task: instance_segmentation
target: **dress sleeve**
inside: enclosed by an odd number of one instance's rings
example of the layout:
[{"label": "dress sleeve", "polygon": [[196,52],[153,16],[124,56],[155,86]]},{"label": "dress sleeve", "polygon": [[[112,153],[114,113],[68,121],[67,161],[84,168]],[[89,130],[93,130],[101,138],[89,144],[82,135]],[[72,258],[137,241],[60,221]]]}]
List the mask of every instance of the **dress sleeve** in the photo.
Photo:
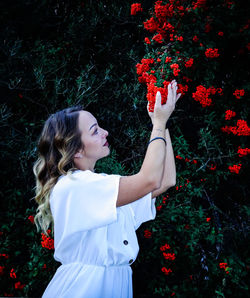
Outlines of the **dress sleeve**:
[{"label": "dress sleeve", "polygon": [[131,210],[134,217],[134,222],[135,230],[137,230],[141,224],[147,221],[155,219],[156,215],[156,209],[155,204],[156,198],[152,198],[152,193],[148,193],[148,194],[141,198],[129,204]]},{"label": "dress sleeve", "polygon": [[118,195],[120,175],[106,175],[94,173],[88,170],[86,171],[80,171],[71,177],[65,176],[57,182],[51,196],[50,202],[52,215],[53,215],[55,232],[59,237],[66,237],[76,232],[82,231],[86,231],[104,226],[116,221],[117,217],[116,203]]}]

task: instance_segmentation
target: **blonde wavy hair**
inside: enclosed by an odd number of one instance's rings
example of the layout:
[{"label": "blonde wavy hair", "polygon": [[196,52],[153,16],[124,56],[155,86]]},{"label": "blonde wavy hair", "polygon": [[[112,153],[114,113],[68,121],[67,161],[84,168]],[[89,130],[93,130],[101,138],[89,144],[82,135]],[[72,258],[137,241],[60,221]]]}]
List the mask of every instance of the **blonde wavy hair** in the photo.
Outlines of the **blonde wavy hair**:
[{"label": "blonde wavy hair", "polygon": [[57,112],[53,114],[46,120],[37,144],[38,158],[33,166],[33,171],[36,181],[35,192],[36,194],[34,198],[39,205],[36,211],[37,213],[35,216],[34,221],[37,228],[37,233],[40,229],[48,236],[47,230],[52,224],[52,234],[54,234],[54,225],[53,218],[50,207],[50,196],[52,189],[61,175],[71,174],[75,170],[79,170],[75,167],[74,160],[74,154],[80,149],[85,147],[81,140],[81,133],[78,126],[79,112],[84,109],[80,106],[75,106]]}]

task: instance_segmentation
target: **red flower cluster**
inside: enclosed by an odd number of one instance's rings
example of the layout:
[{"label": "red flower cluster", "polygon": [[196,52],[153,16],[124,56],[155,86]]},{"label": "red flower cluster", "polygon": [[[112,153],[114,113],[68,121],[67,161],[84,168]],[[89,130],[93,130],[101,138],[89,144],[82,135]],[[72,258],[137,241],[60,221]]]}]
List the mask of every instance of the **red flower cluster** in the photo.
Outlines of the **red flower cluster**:
[{"label": "red flower cluster", "polygon": [[144,28],[150,32],[155,32],[159,27],[159,25],[157,21],[155,21],[155,20],[152,16],[150,19],[145,22],[143,22],[144,26]]},{"label": "red flower cluster", "polygon": [[151,44],[151,42],[149,38],[147,37],[146,36],[144,40],[147,44]]},{"label": "red flower cluster", "polygon": [[141,64],[138,63],[136,64],[137,72],[138,75],[142,75],[144,71],[145,72],[147,71],[151,68],[150,67],[149,65],[153,63],[154,63],[154,59],[152,58],[148,58],[150,59],[143,59],[141,60]]},{"label": "red flower cluster", "polygon": [[218,50],[217,48],[211,49],[213,48],[208,48],[207,50],[206,48],[205,54],[207,58],[215,58],[219,57],[220,53],[219,55]]},{"label": "red flower cluster", "polygon": [[0,257],[5,257],[3,258],[8,259],[9,257],[9,255],[7,254],[0,254]]},{"label": "red flower cluster", "polygon": [[166,244],[160,247],[161,252],[162,251],[166,251],[164,250],[170,249],[170,245],[166,243]]},{"label": "red flower cluster", "polygon": [[225,263],[219,263],[219,267],[224,269],[227,274],[229,273],[228,269],[230,268],[227,266],[229,264]]},{"label": "red flower cluster", "polygon": [[185,63],[185,67],[187,68],[192,67],[193,63],[193,60],[195,59],[192,58],[188,59]]},{"label": "red flower cluster", "polygon": [[173,37],[177,38],[175,39],[182,42],[183,41],[183,37],[181,36],[174,35],[176,36]]},{"label": "red flower cluster", "polygon": [[238,99],[242,98],[241,97],[242,95],[243,97],[245,93],[244,89],[236,89],[234,93],[232,94]]},{"label": "red flower cluster", "polygon": [[238,147],[238,151],[236,152],[240,155],[238,156],[241,157],[245,156],[250,153],[250,149],[248,148],[244,148]]},{"label": "red flower cluster", "polygon": [[167,253],[163,252],[163,255],[165,259],[174,260],[176,258],[174,253],[170,254],[172,253]]},{"label": "red flower cluster", "polygon": [[163,27],[162,28],[162,29],[167,31],[174,32],[175,30],[174,26],[169,23],[164,23]]},{"label": "red flower cluster", "polygon": [[197,41],[199,40],[197,36],[195,35],[193,38],[194,43],[195,42],[199,42]]},{"label": "red flower cluster", "polygon": [[239,174],[239,172],[241,168],[242,164],[238,164],[238,165],[229,166],[228,168],[232,174],[233,173]]},{"label": "red flower cluster", "polygon": [[155,6],[155,12],[156,16],[160,21],[164,21],[167,18],[171,18],[173,16],[174,8],[172,4],[161,5],[162,3],[162,1],[158,0],[160,1],[156,1]]},{"label": "red flower cluster", "polygon": [[15,285],[15,289],[19,289],[22,290],[25,286],[25,284],[21,284],[20,280],[19,282],[16,282]]},{"label": "red flower cluster", "polygon": [[30,222],[34,224],[34,216],[32,215],[31,214],[28,218],[29,221],[30,219]]},{"label": "red flower cluster", "polygon": [[198,8],[202,8],[205,7],[206,3],[206,0],[197,0],[197,2],[192,2],[193,8],[194,9]]},{"label": "red flower cluster", "polygon": [[10,272],[10,277],[14,279],[16,278],[16,274],[13,268],[12,268]]},{"label": "red flower cluster", "polygon": [[229,135],[231,131],[234,135],[243,136],[249,136],[250,134],[250,128],[248,126],[246,121],[241,119],[237,121],[237,126],[226,126],[221,128],[222,131],[228,133]]},{"label": "red flower cluster", "polygon": [[222,90],[221,88],[217,88],[217,89],[213,86],[210,87],[206,89],[204,86],[200,85],[196,87],[196,92],[192,93],[192,98],[193,96],[194,100],[199,101],[203,108],[204,107],[209,106],[213,103],[212,102],[211,98],[208,97],[211,95],[217,94],[216,93],[216,92],[220,94],[218,95],[222,95]]},{"label": "red flower cluster", "polygon": [[218,33],[219,36],[223,36],[224,34],[225,33],[221,31],[219,32]]},{"label": "red flower cluster", "polygon": [[171,62],[172,58],[170,57],[166,57],[165,62],[166,63]]},{"label": "red flower cluster", "polygon": [[196,92],[194,93],[192,93],[192,98],[193,96],[194,100],[200,102],[200,103],[202,106],[203,107],[210,106],[212,102],[211,98],[209,98],[210,93],[204,86],[200,85],[196,87]]},{"label": "red flower cluster", "polygon": [[152,232],[148,230],[144,230],[144,237],[147,238],[151,238],[152,234]]},{"label": "red flower cluster", "polygon": [[210,169],[209,167],[210,170],[215,171],[217,166],[214,164],[215,165],[211,164]]},{"label": "red flower cluster", "polygon": [[236,113],[234,111],[228,110],[225,112],[225,120],[230,120],[231,118],[236,116]]},{"label": "red flower cluster", "polygon": [[170,271],[171,272],[173,271],[169,268],[168,270],[166,267],[162,267],[161,271],[165,273],[163,274],[169,275]]},{"label": "red flower cluster", "polygon": [[[51,238],[46,236],[44,233],[40,233],[42,234],[42,239],[41,243],[42,247],[46,248],[50,250],[54,249],[54,239]],[[48,230],[47,231],[48,234],[52,231]]]},{"label": "red flower cluster", "polygon": [[[167,100],[168,92],[168,90],[164,88],[155,86],[154,83],[155,82],[150,82],[147,86],[147,99],[149,103],[148,111],[151,112],[153,112],[154,111],[155,99],[157,91],[160,91],[161,95],[161,104],[165,104]],[[166,82],[164,83],[168,85],[171,82]]]},{"label": "red flower cluster", "polygon": [[173,72],[174,76],[178,76],[180,71],[179,66],[177,63],[173,63],[175,64],[171,64],[170,67],[172,70],[173,68]]},{"label": "red flower cluster", "polygon": [[156,42],[159,43],[163,43],[163,36],[160,34],[155,35],[152,39]]},{"label": "red flower cluster", "polygon": [[185,96],[185,94],[188,90],[188,85],[186,85],[178,84],[178,89],[177,93],[181,93],[183,97],[184,94]]},{"label": "red flower cluster", "polygon": [[135,3],[131,5],[131,15],[135,15],[139,12],[142,12],[143,10],[141,6],[141,3]]}]

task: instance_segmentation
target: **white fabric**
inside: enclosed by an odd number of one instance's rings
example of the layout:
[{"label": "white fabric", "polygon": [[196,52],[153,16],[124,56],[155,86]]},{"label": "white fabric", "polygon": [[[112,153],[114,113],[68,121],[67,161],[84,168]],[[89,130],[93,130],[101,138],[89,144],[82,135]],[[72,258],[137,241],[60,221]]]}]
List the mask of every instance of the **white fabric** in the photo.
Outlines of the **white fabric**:
[{"label": "white fabric", "polygon": [[79,170],[70,175],[64,175],[59,178],[51,193],[50,202],[51,209],[54,220],[54,243],[55,249],[54,258],[63,264],[57,270],[54,276],[48,285],[42,297],[47,298],[57,297],[72,298],[133,298],[132,277],[132,270],[130,266],[136,259],[139,249],[135,230],[144,222],[154,219],[156,215],[155,200],[150,193],[138,200],[124,206],[116,207],[120,176],[94,173],[88,170],[84,171]]}]

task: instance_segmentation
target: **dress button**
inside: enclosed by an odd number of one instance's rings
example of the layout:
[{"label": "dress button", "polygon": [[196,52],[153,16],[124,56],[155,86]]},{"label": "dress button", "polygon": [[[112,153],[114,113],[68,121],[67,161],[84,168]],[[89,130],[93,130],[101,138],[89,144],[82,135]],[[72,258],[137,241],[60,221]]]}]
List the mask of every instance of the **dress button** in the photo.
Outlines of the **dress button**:
[{"label": "dress button", "polygon": [[129,241],[125,240],[122,242],[126,245],[129,243],[127,242]]},{"label": "dress button", "polygon": [[130,264],[134,261],[133,260],[134,259],[129,260],[129,264]]}]

